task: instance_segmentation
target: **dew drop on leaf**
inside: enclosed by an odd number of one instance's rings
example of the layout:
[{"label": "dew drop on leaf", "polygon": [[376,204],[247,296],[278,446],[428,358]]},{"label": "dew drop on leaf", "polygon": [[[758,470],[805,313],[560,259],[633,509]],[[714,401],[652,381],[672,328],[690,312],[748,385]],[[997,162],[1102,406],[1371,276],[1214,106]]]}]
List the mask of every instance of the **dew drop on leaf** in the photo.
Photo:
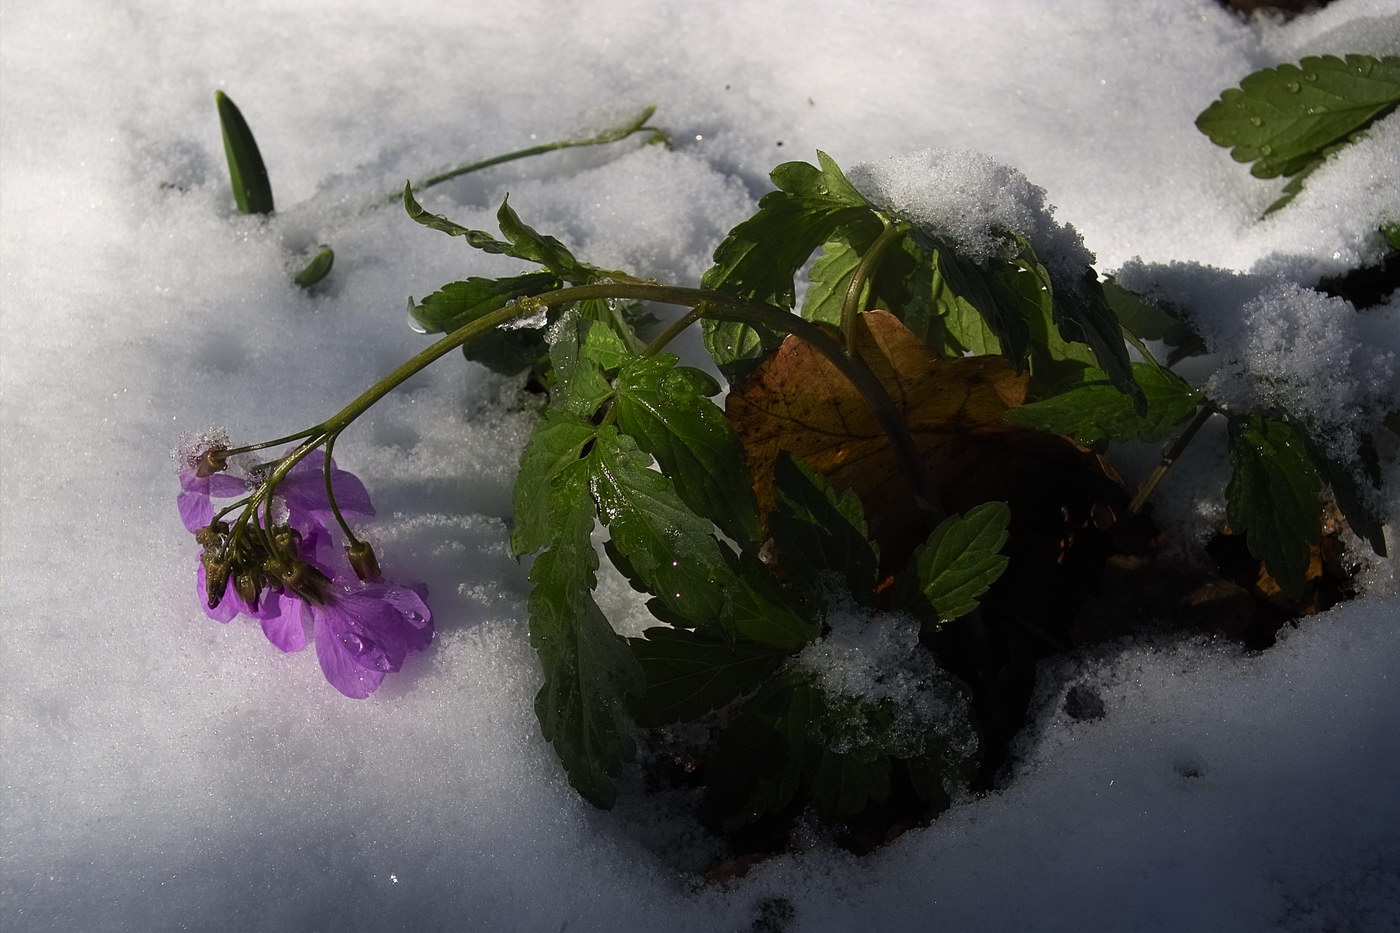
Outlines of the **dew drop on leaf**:
[{"label": "dew drop on leaf", "polygon": [[1289,80],[1285,85],[1286,89],[1291,93],[1298,93],[1302,87],[1298,82]]},{"label": "dew drop on leaf", "polygon": [[1263,121],[1260,117],[1254,116],[1249,118],[1250,124],[1256,127],[1262,127]]},{"label": "dew drop on leaf", "polygon": [[424,334],[428,333],[427,328],[423,325],[409,312],[406,316],[407,326],[414,332],[420,334]]},{"label": "dew drop on leaf", "polygon": [[1261,155],[1266,156],[1270,155],[1273,151],[1270,145],[1265,144],[1259,147],[1259,151]]},{"label": "dew drop on leaf", "polygon": [[1313,72],[1304,72],[1303,75],[1304,80],[1310,82],[1315,82],[1317,79],[1317,74]]}]

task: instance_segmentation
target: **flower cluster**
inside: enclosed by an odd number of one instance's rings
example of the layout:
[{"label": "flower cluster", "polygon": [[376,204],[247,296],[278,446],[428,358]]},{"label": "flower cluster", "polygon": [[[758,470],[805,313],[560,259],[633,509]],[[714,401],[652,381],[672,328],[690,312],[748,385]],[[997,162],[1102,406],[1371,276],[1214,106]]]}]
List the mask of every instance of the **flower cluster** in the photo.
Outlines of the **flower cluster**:
[{"label": "flower cluster", "polygon": [[[369,516],[375,513],[363,483],[316,448],[284,467],[300,450],[243,478],[228,472],[231,449],[218,439],[182,458],[177,504],[183,521],[202,548],[196,586],[206,615],[222,623],[240,615],[258,620],[269,642],[285,652],[304,648],[309,624],[321,668],[330,684],[346,696],[363,699],[379,687],[386,673],[399,671],[409,651],[425,649],[434,634],[425,588],[383,582],[372,547],[350,534],[344,518]],[[349,540],[342,561],[332,545],[334,524],[340,525]],[[216,512],[214,498],[238,498],[233,504]]]}]

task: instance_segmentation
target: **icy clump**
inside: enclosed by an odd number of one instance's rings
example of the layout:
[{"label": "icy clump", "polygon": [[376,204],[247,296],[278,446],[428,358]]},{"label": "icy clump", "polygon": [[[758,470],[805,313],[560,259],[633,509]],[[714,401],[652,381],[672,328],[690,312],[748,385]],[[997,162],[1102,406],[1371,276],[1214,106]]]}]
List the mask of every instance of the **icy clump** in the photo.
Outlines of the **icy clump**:
[{"label": "icy clump", "polygon": [[[813,675],[816,685],[827,696],[839,721],[829,747],[840,754],[860,747],[877,746],[883,751],[900,757],[922,754],[932,733],[956,733],[970,720],[967,700],[919,643],[920,620],[902,613],[878,612],[857,605],[847,596],[833,599],[833,608],[824,621],[830,630],[823,638],[807,646],[796,658],[797,667]],[[866,711],[882,705],[894,711],[888,728],[873,728]],[[971,752],[971,736],[955,742],[962,752]]]},{"label": "icy clump", "polygon": [[1384,406],[1395,398],[1395,356],[1363,344],[1357,325],[1358,315],[1350,303],[1285,281],[1269,285],[1256,299],[1245,303],[1236,319],[1223,319],[1206,337],[1208,344],[1221,358],[1221,365],[1207,383],[1207,393],[1230,410],[1280,408],[1301,418],[1321,445],[1348,462],[1357,458],[1359,433],[1383,413]]},{"label": "icy clump", "polygon": [[1204,386],[1208,396],[1231,413],[1279,409],[1302,421],[1317,442],[1343,462],[1356,462],[1361,438],[1400,395],[1396,366],[1396,340],[1377,332],[1377,323],[1391,315],[1386,307],[1359,313],[1350,303],[1272,275],[1242,274],[1191,263],[1152,266],[1135,261],[1127,264],[1115,275],[1118,284],[1177,308],[1203,338],[1214,360],[1214,368],[1190,379]]},{"label": "icy clump", "polygon": [[908,219],[924,232],[953,245],[959,254],[980,264],[1016,255],[1014,235],[1030,240],[1041,262],[1052,272],[1065,271],[1073,282],[1095,259],[1073,227],[1055,222],[1052,208],[1046,206],[1044,189],[1030,183],[1023,173],[979,152],[963,149],[928,149],[853,166],[846,174],[853,185],[877,207]]}]

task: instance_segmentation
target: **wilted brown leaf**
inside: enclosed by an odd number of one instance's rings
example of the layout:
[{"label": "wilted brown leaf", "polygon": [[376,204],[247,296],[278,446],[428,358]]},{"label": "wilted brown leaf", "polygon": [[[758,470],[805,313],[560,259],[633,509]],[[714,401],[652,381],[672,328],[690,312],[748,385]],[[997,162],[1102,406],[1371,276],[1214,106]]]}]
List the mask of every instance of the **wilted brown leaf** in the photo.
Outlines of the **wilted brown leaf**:
[{"label": "wilted brown leaf", "polygon": [[[881,310],[862,314],[857,348],[894,402],[934,480],[945,510],[958,513],[990,500],[1011,501],[1013,549],[1036,551],[1041,560],[1060,565],[1079,528],[1108,521],[1122,506],[1121,486],[1096,457],[1058,436],[1005,423],[1001,417],[1007,409],[1024,403],[1027,379],[1000,356],[940,358],[892,315]],[[897,569],[932,529],[915,504],[914,486],[866,400],[826,358],[798,338],[790,337],[728,398],[727,413],[744,445],[762,513],[773,508],[772,471],[777,452],[785,449],[809,462],[839,490],[855,490],[863,502],[873,537],[881,543],[886,569]]]}]

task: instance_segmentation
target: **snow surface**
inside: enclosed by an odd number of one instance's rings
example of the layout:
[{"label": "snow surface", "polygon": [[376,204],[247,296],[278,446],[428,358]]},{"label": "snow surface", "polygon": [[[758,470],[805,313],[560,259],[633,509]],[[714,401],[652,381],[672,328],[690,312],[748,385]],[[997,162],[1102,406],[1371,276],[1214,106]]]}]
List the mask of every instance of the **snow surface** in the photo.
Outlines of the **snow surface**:
[{"label": "snow surface", "polygon": [[[674,807],[656,812],[632,777],[613,813],[594,812],[568,789],[530,711],[539,675],[523,626],[524,572],[505,551],[510,481],[529,423],[506,383],[447,359],[375,408],[336,447],[337,460],[366,479],[380,512],[370,529],[388,575],[428,581],[440,639],[367,702],[347,701],[324,683],[311,653],[280,654],[251,625],[211,623],[193,600],[195,546],[178,521],[169,452],[182,434],[225,425],[238,441],[269,439],[325,417],[424,343],[404,323],[405,300],[463,276],[514,270],[372,203],[437,169],[601,126],[650,101],[679,146],[575,150],[494,169],[428,191],[425,207],[488,230],[500,197],[594,264],[693,283],[725,230],[752,210],[774,163],[826,150],[843,166],[929,149],[970,148],[1025,174],[1110,272],[1127,263],[1282,275],[1302,285],[1377,253],[1376,218],[1397,216],[1395,148],[1377,140],[1339,154],[1286,211],[1254,221],[1276,194],[1193,128],[1195,114],[1249,71],[1311,53],[1400,53],[1400,6],[1393,0],[1343,0],[1290,24],[1242,24],[1207,0],[686,4],[652,2],[55,4],[0,2],[0,393],[0,642],[6,674],[0,694],[0,925],[7,931],[320,930],[742,930],[791,912],[790,930],[1400,930],[1400,608],[1393,561],[1368,571],[1370,596],[1308,621],[1261,656],[1188,639],[1120,644],[1045,669],[1043,717],[1026,737],[1018,781],[861,860],[820,840],[723,888],[692,881],[715,850]],[[228,195],[213,90],[235,98],[259,138],[280,210],[269,220],[237,216]],[[1159,500],[1198,527],[1217,505],[1188,469],[1220,480],[1212,454],[1193,448]],[[290,285],[290,273],[323,241],[337,250],[333,277],[312,294]],[[1104,718],[1075,721],[1063,711],[1069,690],[1101,699]],[[619,616],[636,612],[635,599],[614,581],[603,597]],[[1382,350],[1394,340],[1389,318],[1362,318]]]}]

